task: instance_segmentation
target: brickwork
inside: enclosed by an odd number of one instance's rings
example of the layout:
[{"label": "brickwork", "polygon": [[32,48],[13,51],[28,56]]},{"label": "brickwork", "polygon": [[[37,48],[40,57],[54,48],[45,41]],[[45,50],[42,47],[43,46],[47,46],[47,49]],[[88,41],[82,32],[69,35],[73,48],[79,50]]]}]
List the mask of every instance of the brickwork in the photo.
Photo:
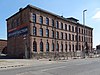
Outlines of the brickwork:
[{"label": "brickwork", "polygon": [[0,40],[0,52],[1,54],[3,50],[6,46],[7,48],[7,40]]},{"label": "brickwork", "polygon": [[[57,42],[59,44],[59,48],[59,52],[66,52],[67,49],[68,53],[70,51],[74,51],[81,50],[82,52],[84,45],[84,26],[81,24],[73,20],[68,19],[54,14],[44,10],[38,8],[30,5],[28,5],[28,6],[18,12],[14,15],[7,19],[7,23],[8,41],[8,47],[7,47],[9,55],[14,55],[18,56],[22,55],[25,56],[25,44],[30,53],[34,53],[34,50],[36,50],[35,52],[39,53],[41,52],[40,49],[41,48],[40,43],[41,42],[43,43],[43,52],[47,52],[45,51],[49,50],[49,52],[57,51],[56,49],[58,46],[56,46]],[[86,35],[85,33],[86,40],[87,44],[88,42],[89,50],[93,49],[92,48],[92,43],[93,45],[92,36],[93,38],[92,33],[93,28],[86,26],[85,27]],[[26,26],[27,26],[28,32],[29,33],[25,33],[27,34],[20,32],[20,33],[11,33],[11,32],[16,30],[19,31],[20,31],[20,29]],[[40,21],[40,16],[42,16],[43,20],[42,19],[43,23],[41,25]],[[59,28],[57,28],[56,23],[58,21]],[[54,26],[52,26],[52,20],[54,20]],[[59,34],[59,38],[55,37],[57,36],[57,31]],[[54,43],[54,50],[51,49],[53,48],[52,43]],[[53,36],[52,29],[54,32],[54,37],[52,37],[52,34]],[[35,42],[36,46],[33,45],[33,42]],[[43,33],[42,34],[41,29],[43,29]],[[13,21],[16,24],[12,24]],[[49,46],[45,44],[49,43]],[[48,31],[48,33],[46,29],[50,30]],[[47,22],[48,24],[48,25],[46,24]],[[44,34],[43,35],[43,36],[40,35]],[[10,37],[8,36],[11,35]],[[21,33],[21,35],[18,34],[20,34]],[[48,34],[48,38],[47,36]],[[37,29],[34,29],[35,28]]]}]

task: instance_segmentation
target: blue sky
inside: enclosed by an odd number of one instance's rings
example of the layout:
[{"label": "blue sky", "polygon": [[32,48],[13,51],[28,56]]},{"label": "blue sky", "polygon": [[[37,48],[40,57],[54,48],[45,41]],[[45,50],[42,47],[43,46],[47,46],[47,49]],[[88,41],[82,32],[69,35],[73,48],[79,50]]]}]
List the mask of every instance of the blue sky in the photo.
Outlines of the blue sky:
[{"label": "blue sky", "polygon": [[100,34],[99,36],[100,28],[100,24],[99,26],[100,22],[100,0],[0,0],[0,39],[7,39],[6,20],[7,18],[15,13],[20,9],[18,8],[24,7],[29,4],[33,5],[35,6],[46,10],[59,15],[63,15],[65,17],[74,17],[80,20],[79,21],[81,24],[82,22],[82,13],[84,9],[87,9],[86,16],[86,25],[90,26],[90,27],[94,28],[93,33],[93,47],[94,47],[99,44],[100,44]]}]

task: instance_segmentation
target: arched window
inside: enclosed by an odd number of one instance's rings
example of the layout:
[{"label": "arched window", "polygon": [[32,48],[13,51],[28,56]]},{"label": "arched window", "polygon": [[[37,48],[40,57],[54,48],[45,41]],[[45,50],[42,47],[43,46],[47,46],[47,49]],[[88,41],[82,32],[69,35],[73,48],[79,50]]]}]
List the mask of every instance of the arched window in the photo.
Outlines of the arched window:
[{"label": "arched window", "polygon": [[54,43],[52,41],[52,51],[54,51]]},{"label": "arched window", "polygon": [[40,36],[43,36],[43,28],[40,28]]},{"label": "arched window", "polygon": [[74,45],[72,45],[72,49],[74,53]]},{"label": "arched window", "polygon": [[54,38],[54,30],[52,30],[52,38]]},{"label": "arched window", "polygon": [[40,51],[43,52],[43,42],[41,40],[40,45]]},{"label": "arched window", "polygon": [[65,44],[65,50],[67,53],[67,44]]},{"label": "arched window", "polygon": [[46,36],[49,37],[49,29],[46,29]]},{"label": "arched window", "polygon": [[79,50],[81,50],[81,45],[79,45]]},{"label": "arched window", "polygon": [[35,40],[33,43],[33,51],[36,52],[37,52],[37,44]]},{"label": "arched window", "polygon": [[43,18],[44,17],[40,16],[40,24],[43,24]]},{"label": "arched window", "polygon": [[84,46],[82,44],[82,50],[84,50]]},{"label": "arched window", "polygon": [[60,52],[59,51],[59,45],[57,41],[56,46],[56,51]]},{"label": "arched window", "polygon": [[76,43],[75,47],[76,45],[76,52],[78,49],[78,45]]},{"label": "arched window", "polygon": [[37,30],[35,26],[33,28],[33,35],[36,36],[37,34]]},{"label": "arched window", "polygon": [[71,53],[71,45],[69,43],[69,50]]},{"label": "arched window", "polygon": [[47,40],[46,47],[46,51],[49,52],[49,44]]},{"label": "arched window", "polygon": [[63,44],[61,42],[61,52],[63,52]]},{"label": "arched window", "polygon": [[81,38],[79,34],[79,41],[81,41]]}]

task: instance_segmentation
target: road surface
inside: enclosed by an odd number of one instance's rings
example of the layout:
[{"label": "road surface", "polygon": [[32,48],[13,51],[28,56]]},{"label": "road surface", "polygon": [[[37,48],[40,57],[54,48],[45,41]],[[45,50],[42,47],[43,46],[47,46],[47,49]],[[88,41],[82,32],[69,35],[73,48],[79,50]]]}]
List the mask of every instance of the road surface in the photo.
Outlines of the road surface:
[{"label": "road surface", "polygon": [[3,70],[0,71],[0,75],[100,75],[100,58],[87,58],[85,59],[76,59],[65,61],[56,61],[56,63],[50,64],[36,65],[33,66],[33,65],[30,67],[25,67],[13,69]]}]

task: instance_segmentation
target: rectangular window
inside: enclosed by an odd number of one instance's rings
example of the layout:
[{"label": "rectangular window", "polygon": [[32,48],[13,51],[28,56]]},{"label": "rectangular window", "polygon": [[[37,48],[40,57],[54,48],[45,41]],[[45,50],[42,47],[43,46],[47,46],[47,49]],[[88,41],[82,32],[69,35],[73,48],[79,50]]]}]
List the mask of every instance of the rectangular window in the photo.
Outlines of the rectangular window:
[{"label": "rectangular window", "polygon": [[33,35],[36,36],[36,27],[33,27]]},{"label": "rectangular window", "polygon": [[52,18],[52,27],[54,27],[54,20]]},{"label": "rectangular window", "polygon": [[67,44],[65,44],[65,50],[67,53]]},{"label": "rectangular window", "polygon": [[79,41],[82,41],[80,39],[80,35],[79,37]]},{"label": "rectangular window", "polygon": [[65,38],[67,41],[67,33],[65,33]]},{"label": "rectangular window", "polygon": [[63,44],[61,44],[61,50],[63,53]]},{"label": "rectangular window", "polygon": [[43,24],[43,18],[44,17],[40,16],[40,24]]},{"label": "rectangular window", "polygon": [[82,43],[83,41],[83,35],[82,37]]},{"label": "rectangular window", "polygon": [[63,32],[61,32],[61,39],[63,39]]},{"label": "rectangular window", "polygon": [[69,43],[69,51],[71,51],[71,45]]},{"label": "rectangular window", "polygon": [[74,26],[72,26],[72,32],[74,32]]},{"label": "rectangular window", "polygon": [[54,38],[54,30],[52,30],[52,38]]},{"label": "rectangular window", "polygon": [[54,51],[54,43],[52,41],[52,51]]},{"label": "rectangular window", "polygon": [[59,32],[57,30],[56,34],[56,38],[60,39],[59,38]]},{"label": "rectangular window", "polygon": [[43,28],[40,28],[40,36],[43,36]]},{"label": "rectangular window", "polygon": [[76,26],[75,28],[75,32],[78,32],[78,30]]},{"label": "rectangular window", "polygon": [[49,25],[49,18],[46,17],[46,25]]},{"label": "rectangular window", "polygon": [[74,35],[72,35],[72,41],[74,41]]},{"label": "rectangular window", "polygon": [[83,33],[83,28],[82,30],[82,35]]},{"label": "rectangular window", "polygon": [[74,53],[74,45],[72,45],[72,49]]},{"label": "rectangular window", "polygon": [[93,36],[92,29],[91,31],[91,36]]},{"label": "rectangular window", "polygon": [[50,30],[46,29],[46,36],[49,37],[49,31]]},{"label": "rectangular window", "polygon": [[65,23],[65,29],[67,32],[67,25]]},{"label": "rectangular window", "polygon": [[32,16],[33,18],[33,22],[36,23],[36,14],[34,14]]},{"label": "rectangular window", "polygon": [[77,35],[75,35],[75,39],[77,42]]},{"label": "rectangular window", "polygon": [[71,31],[71,26],[69,24],[69,31]]},{"label": "rectangular window", "polygon": [[69,40],[71,40],[71,34],[69,34]]},{"label": "rectangular window", "polygon": [[56,23],[56,28],[59,28],[59,24],[57,20]]},{"label": "rectangular window", "polygon": [[91,44],[92,42],[92,37],[91,39]]},{"label": "rectangular window", "polygon": [[61,23],[61,29],[63,29],[63,23]]},{"label": "rectangular window", "polygon": [[79,29],[79,34],[80,32],[80,27]]}]

